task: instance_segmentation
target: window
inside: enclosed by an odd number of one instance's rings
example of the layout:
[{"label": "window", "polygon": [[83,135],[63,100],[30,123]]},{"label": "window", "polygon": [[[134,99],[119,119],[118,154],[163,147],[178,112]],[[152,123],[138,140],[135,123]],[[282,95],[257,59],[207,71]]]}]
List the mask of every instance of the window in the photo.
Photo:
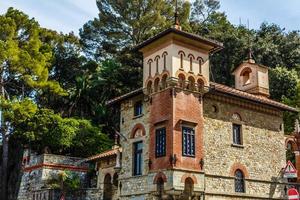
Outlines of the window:
[{"label": "window", "polygon": [[142,175],[142,171],[143,167],[142,168],[143,156],[143,142],[138,142],[134,143],[134,164],[133,175]]},{"label": "window", "polygon": [[237,192],[244,193],[245,191],[245,186],[244,175],[242,171],[240,170],[236,170],[235,173],[235,192]]},{"label": "window", "polygon": [[189,156],[194,157],[195,155],[195,138],[194,129],[192,128],[186,127],[182,127],[183,143],[183,155],[185,156]]},{"label": "window", "polygon": [[158,195],[160,198],[160,200],[164,192],[164,180],[161,178],[159,178],[157,182],[157,191]]},{"label": "window", "polygon": [[233,143],[235,144],[242,145],[241,129],[241,125],[235,124],[233,124]]},{"label": "window", "polygon": [[142,115],[142,108],[143,106],[142,101],[139,101],[135,103],[134,108],[134,116],[138,116]]},{"label": "window", "polygon": [[165,128],[161,128],[156,130],[156,157],[161,157],[166,155],[166,130]]}]

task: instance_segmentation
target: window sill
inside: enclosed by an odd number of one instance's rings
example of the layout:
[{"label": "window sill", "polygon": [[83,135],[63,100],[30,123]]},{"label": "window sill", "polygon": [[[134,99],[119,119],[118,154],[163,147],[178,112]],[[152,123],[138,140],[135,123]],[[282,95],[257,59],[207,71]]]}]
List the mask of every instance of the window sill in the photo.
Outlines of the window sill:
[{"label": "window sill", "polygon": [[240,148],[244,148],[244,146],[240,144],[231,144],[232,147]]},{"label": "window sill", "polygon": [[135,116],[131,119],[135,119],[140,118],[144,116],[144,114],[142,114],[140,115]]}]

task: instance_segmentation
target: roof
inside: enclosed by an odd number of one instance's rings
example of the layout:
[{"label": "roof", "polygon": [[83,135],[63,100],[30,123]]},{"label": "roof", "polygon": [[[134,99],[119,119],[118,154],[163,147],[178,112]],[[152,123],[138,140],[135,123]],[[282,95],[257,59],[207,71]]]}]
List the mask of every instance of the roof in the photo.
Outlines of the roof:
[{"label": "roof", "polygon": [[122,100],[124,100],[133,96],[135,96],[139,94],[142,94],[143,92],[143,88],[139,88],[139,89],[134,90],[130,92],[120,96],[112,99],[106,102],[106,105],[111,105],[118,102]]},{"label": "roof", "polygon": [[216,83],[212,82],[210,84],[211,88],[219,92],[242,98],[259,103],[267,104],[268,105],[279,108],[280,109],[293,112],[298,112],[297,109],[294,108],[284,104],[268,98],[248,93],[231,87]]},{"label": "roof", "polygon": [[238,65],[231,70],[232,74],[233,73],[239,68],[241,67],[239,66],[242,66],[246,63],[251,65],[255,65],[258,66],[262,68],[268,69],[270,68],[266,66],[261,64],[256,63],[253,59],[252,63],[250,60],[245,60],[247,61],[243,61],[240,65]]},{"label": "roof", "polygon": [[114,155],[115,155],[119,152],[117,151],[122,152],[122,148],[121,147],[117,147],[119,148],[116,148],[102,152],[102,153],[94,155],[85,159],[86,162],[89,161],[97,160],[102,158],[107,157]]},{"label": "roof", "polygon": [[[260,103],[275,107],[284,110],[294,112],[298,112],[298,110],[297,109],[284,104],[268,98],[248,93],[225,85],[213,82],[210,82],[210,87],[212,91],[215,91],[223,93],[241,98]],[[111,105],[119,102],[139,94],[143,94],[143,87],[138,89],[131,92],[115,98],[107,102],[107,105]]]},{"label": "roof", "polygon": [[191,39],[194,40],[213,46],[215,50],[218,50],[223,48],[223,44],[220,42],[214,40],[208,39],[198,35],[190,33],[174,28],[170,28],[163,31],[151,38],[137,45],[134,49],[135,50],[139,50],[144,47],[157,40],[162,37],[167,35],[171,33],[174,33]]}]

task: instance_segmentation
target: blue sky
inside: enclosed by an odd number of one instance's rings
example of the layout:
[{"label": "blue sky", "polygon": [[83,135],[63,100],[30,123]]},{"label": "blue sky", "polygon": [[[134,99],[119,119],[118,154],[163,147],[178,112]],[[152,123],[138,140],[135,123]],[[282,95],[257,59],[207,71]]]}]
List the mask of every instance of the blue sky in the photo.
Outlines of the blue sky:
[{"label": "blue sky", "polygon": [[[42,26],[66,33],[72,31],[76,34],[85,22],[97,16],[98,11],[96,5],[95,0],[0,0],[0,14],[5,13],[8,7],[14,7],[23,11],[31,17],[34,17]],[[262,22],[266,21],[266,22],[279,24],[282,28],[286,28],[286,30],[300,30],[300,0],[220,0],[221,4],[221,11],[225,11],[230,21],[235,24],[239,24],[240,18],[243,25],[247,23],[248,18],[250,22],[250,28],[258,28]]]}]

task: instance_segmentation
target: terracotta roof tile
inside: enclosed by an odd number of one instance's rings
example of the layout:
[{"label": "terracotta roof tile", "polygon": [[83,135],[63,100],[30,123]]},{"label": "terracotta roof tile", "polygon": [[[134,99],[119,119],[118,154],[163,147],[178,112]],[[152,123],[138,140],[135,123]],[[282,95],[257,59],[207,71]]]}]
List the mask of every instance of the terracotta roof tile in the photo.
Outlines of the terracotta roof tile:
[{"label": "terracotta roof tile", "polygon": [[[279,108],[283,110],[294,112],[298,112],[298,110],[297,109],[271,99],[264,97],[248,93],[228,86],[213,82],[210,82],[210,88],[213,92],[213,90],[231,95],[260,103],[266,104],[275,107]],[[107,106],[118,102],[136,95],[138,94],[142,94],[144,88],[140,88],[131,92],[115,98],[107,102]]]},{"label": "terracotta roof tile", "polygon": [[89,161],[97,160],[101,158],[108,157],[114,155],[116,155],[118,151],[122,152],[122,148],[120,147],[118,148],[117,148],[105,151],[99,154],[94,155],[85,159],[86,162]]},{"label": "terracotta roof tile", "polygon": [[298,112],[297,109],[294,108],[279,102],[269,99],[269,98],[256,95],[245,92],[231,87],[216,83],[212,82],[210,84],[211,88],[216,90],[217,91],[235,96],[240,97],[253,101],[270,105],[281,109],[294,112]]}]

